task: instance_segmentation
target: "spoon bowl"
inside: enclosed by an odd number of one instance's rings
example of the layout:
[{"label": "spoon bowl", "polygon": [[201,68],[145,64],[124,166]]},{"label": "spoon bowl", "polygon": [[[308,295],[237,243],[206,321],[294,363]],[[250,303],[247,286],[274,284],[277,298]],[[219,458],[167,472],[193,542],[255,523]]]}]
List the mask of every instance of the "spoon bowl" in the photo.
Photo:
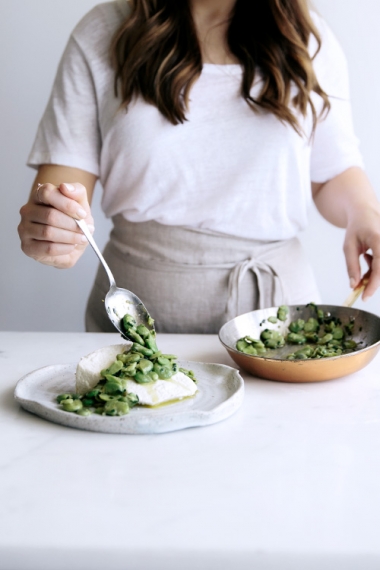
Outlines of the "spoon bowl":
[{"label": "spoon bowl", "polygon": [[154,322],[141,300],[132,292],[126,289],[117,287],[113,274],[96,244],[86,223],[84,220],[75,220],[77,224],[84,234],[103,266],[107,274],[110,284],[110,288],[105,298],[104,304],[108,316],[113,325],[123,337],[129,340],[123,328],[122,321],[123,317],[127,314],[131,315],[136,321],[137,325],[144,325],[150,331],[154,333]]}]

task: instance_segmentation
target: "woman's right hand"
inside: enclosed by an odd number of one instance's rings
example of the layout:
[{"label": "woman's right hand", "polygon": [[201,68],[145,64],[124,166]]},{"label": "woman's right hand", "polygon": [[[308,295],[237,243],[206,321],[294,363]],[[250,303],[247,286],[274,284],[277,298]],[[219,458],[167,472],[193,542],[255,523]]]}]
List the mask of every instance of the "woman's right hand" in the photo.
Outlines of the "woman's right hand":
[{"label": "woman's right hand", "polygon": [[[28,201],[20,210],[21,220],[18,230],[21,241],[21,247],[24,253],[41,263],[59,268],[68,268],[74,266],[83,253],[88,244],[87,240],[77,225],[74,219],[84,219],[90,227],[90,231],[94,232],[94,221],[92,216],[86,187],[82,184],[78,183],[62,183],[57,186],[51,183],[35,184]],[[94,178],[90,193],[90,197],[97,177]]]}]

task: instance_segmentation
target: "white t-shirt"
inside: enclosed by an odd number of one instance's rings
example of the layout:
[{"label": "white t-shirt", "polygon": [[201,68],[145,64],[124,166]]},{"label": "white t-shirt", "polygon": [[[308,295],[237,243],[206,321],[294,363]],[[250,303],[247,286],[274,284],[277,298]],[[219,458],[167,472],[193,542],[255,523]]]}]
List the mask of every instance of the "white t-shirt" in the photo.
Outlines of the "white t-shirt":
[{"label": "white t-shirt", "polygon": [[[352,166],[363,166],[352,124],[346,61],[337,41],[323,20],[313,14],[322,38],[322,49],[313,61],[320,84],[331,98],[331,110],[326,119],[319,123],[314,138],[310,141],[311,117],[299,118],[306,135],[301,137],[289,126],[267,112],[254,113],[240,95],[241,69],[239,65],[221,65],[205,64],[200,77],[191,89],[187,122],[175,126],[165,119],[155,107],[138,98],[129,107],[127,112],[120,110],[120,101],[114,97],[114,73],[109,62],[109,43],[114,32],[130,10],[126,0],[118,0],[98,5],[85,16],[72,33],[61,61],[48,105],[41,121],[28,164],[35,167],[42,164],[58,164],[86,170],[99,176],[103,187],[102,207],[108,217],[122,213],[127,220],[134,222],[153,220],[163,224],[190,226],[258,240],[278,240],[291,238],[307,225],[307,214],[311,199],[310,181],[324,182]],[[321,109],[322,100],[314,93],[313,98],[317,110]],[[260,88],[259,78],[251,90],[256,95]],[[315,42],[311,42],[311,53],[315,52]]]}]

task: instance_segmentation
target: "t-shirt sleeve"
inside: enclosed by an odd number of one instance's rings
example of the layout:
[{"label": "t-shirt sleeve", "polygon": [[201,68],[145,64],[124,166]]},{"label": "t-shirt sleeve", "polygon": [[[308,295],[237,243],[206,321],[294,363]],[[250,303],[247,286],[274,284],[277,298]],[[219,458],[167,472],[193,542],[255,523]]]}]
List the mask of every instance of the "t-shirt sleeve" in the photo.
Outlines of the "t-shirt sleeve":
[{"label": "t-shirt sleeve", "polygon": [[322,43],[321,49],[314,60],[314,67],[319,83],[329,97],[331,108],[327,116],[319,120],[312,142],[311,159],[311,181],[322,183],[338,175],[347,169],[354,166],[363,167],[363,160],[359,148],[359,143],[354,131],[349,91],[349,82],[346,58],[339,43],[325,22],[319,18],[315,21],[321,35]]},{"label": "t-shirt sleeve", "polygon": [[80,46],[72,34],[69,40],[60,62],[50,98],[43,116],[40,122],[36,137],[28,159],[28,165],[36,168],[43,164],[57,164],[81,169],[99,176],[99,162],[101,142],[98,121],[98,110],[94,83],[89,64]]}]

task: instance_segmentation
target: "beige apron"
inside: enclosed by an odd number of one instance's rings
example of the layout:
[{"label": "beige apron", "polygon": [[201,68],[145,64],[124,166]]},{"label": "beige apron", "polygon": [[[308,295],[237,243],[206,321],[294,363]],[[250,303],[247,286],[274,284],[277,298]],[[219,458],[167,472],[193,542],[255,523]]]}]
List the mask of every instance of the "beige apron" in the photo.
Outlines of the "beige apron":
[{"label": "beige apron", "polygon": [[[313,274],[298,238],[275,242],[265,242],[235,237],[216,232],[180,226],[166,226],[153,221],[138,223],[127,222],[121,214],[113,217],[114,227],[104,253],[118,286],[131,290],[142,300],[155,321],[157,331],[169,333],[192,333],[215,334],[225,322],[238,315],[252,310],[284,304],[304,304],[312,301],[319,302],[319,295]],[[90,332],[115,332],[106,314],[103,301],[109,288],[109,282],[104,270],[100,265],[88,303],[86,314],[86,329]]]}]

